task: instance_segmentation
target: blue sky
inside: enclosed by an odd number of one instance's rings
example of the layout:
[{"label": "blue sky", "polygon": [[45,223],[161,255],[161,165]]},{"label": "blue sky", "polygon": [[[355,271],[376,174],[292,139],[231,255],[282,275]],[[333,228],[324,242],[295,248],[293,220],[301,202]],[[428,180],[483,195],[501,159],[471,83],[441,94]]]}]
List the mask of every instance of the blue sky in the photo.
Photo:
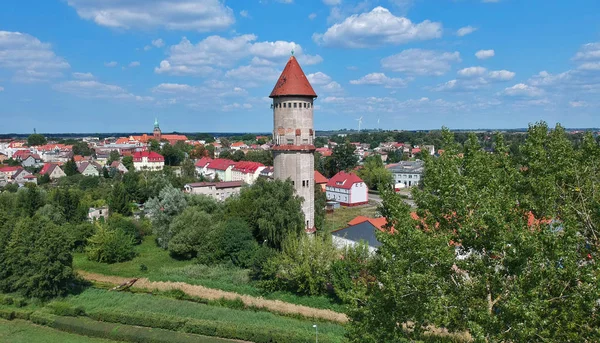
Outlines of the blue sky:
[{"label": "blue sky", "polygon": [[158,116],[163,131],[271,132],[272,116],[268,95],[293,49],[319,96],[315,108],[315,129],[357,128],[357,118],[363,116],[363,128],[401,129],[472,128],[518,128],[540,120],[572,127],[600,127],[600,2],[596,0],[250,0],[6,0],[0,13],[0,132],[86,132],[151,131],[154,118]]}]

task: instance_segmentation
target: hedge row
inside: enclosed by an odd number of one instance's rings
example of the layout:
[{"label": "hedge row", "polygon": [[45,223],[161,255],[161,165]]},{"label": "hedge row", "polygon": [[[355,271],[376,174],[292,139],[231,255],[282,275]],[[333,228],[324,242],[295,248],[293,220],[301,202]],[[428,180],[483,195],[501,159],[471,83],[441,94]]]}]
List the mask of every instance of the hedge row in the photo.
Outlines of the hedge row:
[{"label": "hedge row", "polygon": [[71,316],[69,317],[85,316],[85,312],[83,308],[79,306],[75,307],[65,302],[56,301],[50,303],[45,306],[51,309],[54,314],[60,316]]},{"label": "hedge row", "polygon": [[18,298],[12,297],[14,296],[0,294],[0,305],[10,305],[18,307],[23,307],[27,305],[27,302],[22,298]]},{"label": "hedge row", "polygon": [[[258,343],[297,343],[311,341],[315,338],[311,335],[269,328],[261,327],[252,327],[231,323],[208,320],[198,320],[150,313],[117,311],[100,311],[88,312],[89,317],[99,321],[163,329],[174,331],[180,331],[208,336],[250,341]],[[319,339],[322,343],[336,342],[323,334]]]}]

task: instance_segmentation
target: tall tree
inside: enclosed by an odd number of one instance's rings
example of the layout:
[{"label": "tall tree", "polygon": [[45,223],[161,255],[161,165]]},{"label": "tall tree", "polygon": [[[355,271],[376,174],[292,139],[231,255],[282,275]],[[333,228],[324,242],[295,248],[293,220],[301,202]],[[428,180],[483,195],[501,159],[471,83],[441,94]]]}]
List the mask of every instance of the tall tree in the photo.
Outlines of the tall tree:
[{"label": "tall tree", "polygon": [[236,150],[232,155],[232,159],[237,162],[245,159],[245,154],[244,152],[240,150]]},{"label": "tall tree", "polygon": [[122,162],[123,164],[130,172],[135,170],[133,162],[133,157],[131,156],[125,156],[122,158]]},{"label": "tall tree", "polygon": [[78,169],[76,164],[73,158],[72,158],[64,164],[64,171],[67,176],[72,176],[78,174]]},{"label": "tall tree", "polygon": [[131,215],[131,203],[130,198],[121,182],[118,182],[113,185],[112,190],[108,199],[109,209],[111,213],[118,213],[127,216]]},{"label": "tall tree", "polygon": [[46,138],[43,135],[39,134],[30,134],[32,135],[28,136],[27,143],[28,146],[37,146],[46,144],[47,142]]},{"label": "tall tree", "polygon": [[325,208],[327,204],[326,192],[322,190],[321,186],[315,183],[314,190],[314,219],[316,228],[322,230],[324,229],[326,212]]},{"label": "tall tree", "polygon": [[112,150],[109,155],[109,160],[108,158],[107,165],[109,166],[115,161],[119,161],[121,157],[120,156],[119,152],[116,150]]},{"label": "tall tree", "polygon": [[356,147],[347,140],[345,143],[337,145],[333,150],[332,155],[332,160],[335,166],[335,170],[334,174],[340,171],[348,171],[356,167],[358,162],[358,158],[355,154]]},{"label": "tall tree", "polygon": [[182,191],[175,188],[169,184],[161,190],[157,197],[151,198],[147,203],[146,207],[149,211],[151,215],[154,234],[157,236],[157,241],[158,245],[166,250],[173,235],[169,228],[173,219],[182,212],[187,206],[187,202]]},{"label": "tall tree", "polygon": [[358,176],[362,178],[370,189],[378,190],[381,187],[388,187],[392,185],[393,181],[393,177],[390,171],[386,169],[380,156],[378,155],[374,155],[366,158],[362,168],[358,172]]},{"label": "tall tree", "polygon": [[89,146],[88,143],[82,141],[78,141],[73,144],[73,146],[72,150],[74,155],[88,156],[92,156],[94,152]]}]

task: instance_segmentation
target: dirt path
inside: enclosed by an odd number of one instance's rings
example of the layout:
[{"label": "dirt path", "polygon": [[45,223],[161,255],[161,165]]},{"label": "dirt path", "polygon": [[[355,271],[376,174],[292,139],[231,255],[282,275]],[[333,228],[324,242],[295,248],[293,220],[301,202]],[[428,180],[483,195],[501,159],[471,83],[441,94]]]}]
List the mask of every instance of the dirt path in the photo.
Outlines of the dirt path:
[{"label": "dirt path", "polygon": [[[191,296],[197,297],[210,300],[217,300],[223,298],[233,300],[237,298],[241,299],[247,306],[253,306],[284,314],[298,314],[310,318],[318,318],[341,323],[345,323],[349,320],[345,314],[336,312],[330,310],[318,309],[305,306],[287,303],[279,300],[270,300],[259,297],[255,297],[241,294],[203,287],[198,285],[192,285],[181,282],[173,282],[151,281],[146,278],[141,278],[134,284],[133,288],[152,290],[166,291],[176,289],[180,290]],[[88,281],[102,282],[117,285],[130,281],[132,278],[128,278],[91,273],[79,270],[78,273]]]}]

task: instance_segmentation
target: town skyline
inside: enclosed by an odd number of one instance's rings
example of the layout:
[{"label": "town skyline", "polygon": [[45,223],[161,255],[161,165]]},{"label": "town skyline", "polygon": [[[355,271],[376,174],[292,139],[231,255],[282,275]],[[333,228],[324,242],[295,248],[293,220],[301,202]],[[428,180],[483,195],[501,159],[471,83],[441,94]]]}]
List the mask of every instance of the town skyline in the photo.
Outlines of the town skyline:
[{"label": "town skyline", "polygon": [[[288,57],[294,52],[319,96],[315,103],[315,130],[357,129],[357,118],[364,117],[362,128],[410,130],[453,129],[525,129],[527,125],[541,120],[571,128],[596,127],[600,80],[599,5],[591,0],[572,4],[535,1],[439,1],[435,7],[424,1],[261,1],[242,3],[216,1],[162,0],[149,7],[136,0],[114,5],[93,1],[41,1],[32,7],[18,2],[8,3],[0,15],[0,116],[5,119],[0,133],[31,133],[34,128],[43,133],[145,132],[155,117],[160,119],[164,132],[270,132],[272,116],[267,97]],[[140,13],[139,17],[125,15],[132,12]]]}]

